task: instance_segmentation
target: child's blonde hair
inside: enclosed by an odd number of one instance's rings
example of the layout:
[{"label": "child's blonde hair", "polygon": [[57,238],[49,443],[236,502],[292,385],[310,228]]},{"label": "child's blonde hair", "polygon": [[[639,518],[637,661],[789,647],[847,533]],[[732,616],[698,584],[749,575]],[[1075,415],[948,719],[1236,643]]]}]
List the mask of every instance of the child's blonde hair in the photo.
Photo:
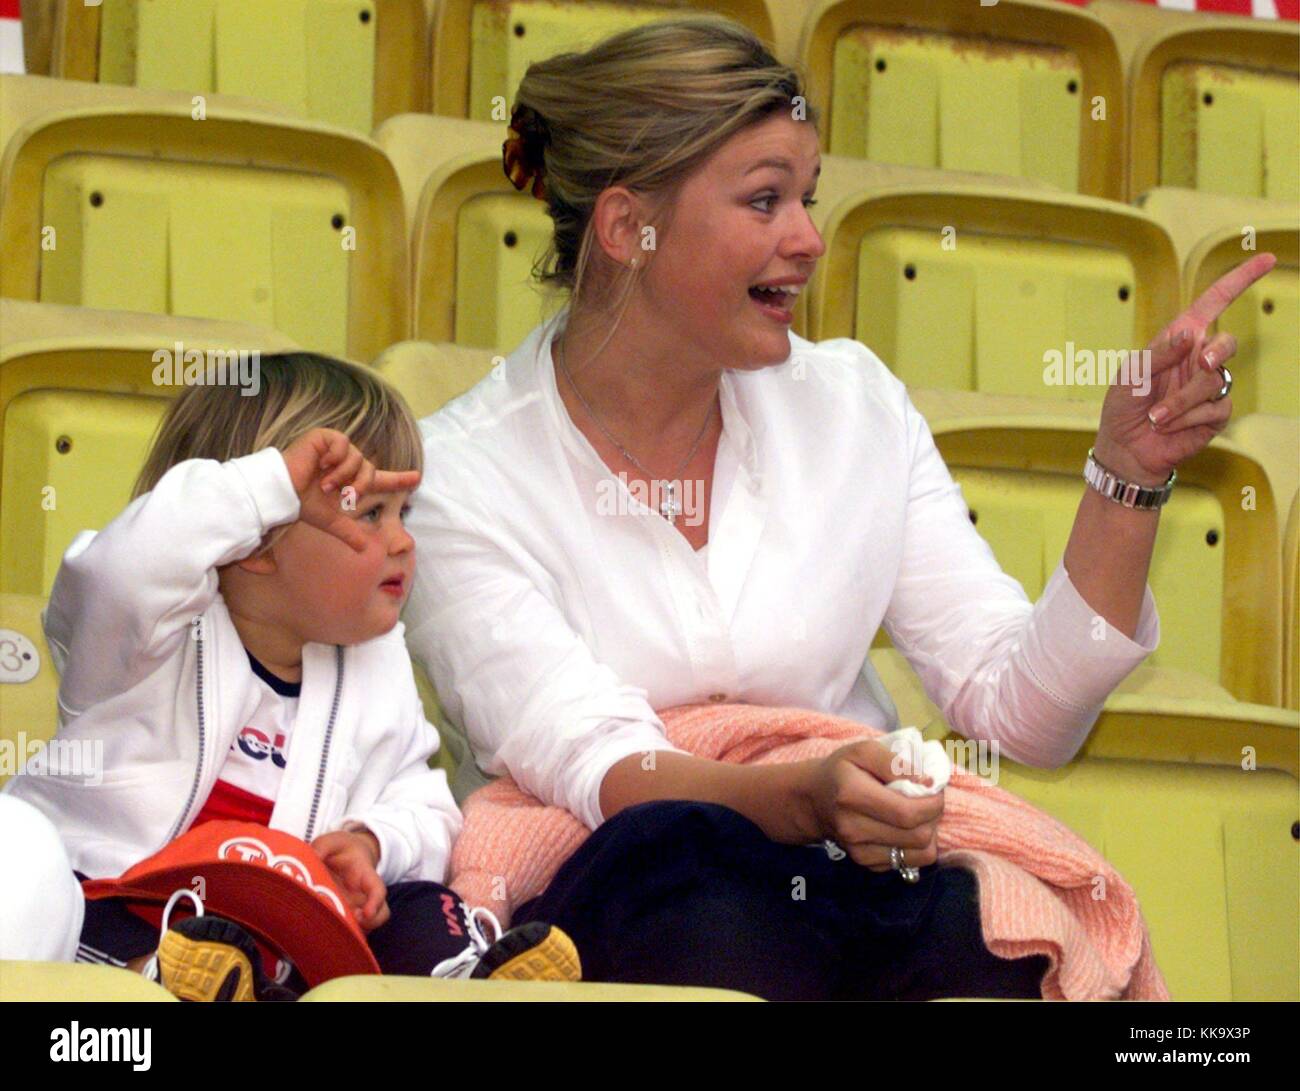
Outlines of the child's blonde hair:
[{"label": "child's blonde hair", "polygon": [[[400,393],[376,372],[348,362],[309,352],[290,352],[259,357],[259,393],[248,397],[240,385],[188,385],[166,410],[132,493],[132,500],[150,491],[173,465],[191,459],[211,459],[223,462],[273,446],[282,451],[313,428],[329,428],[343,433],[378,468],[388,470],[423,470],[423,444],[417,421]],[[261,548],[268,548],[289,528],[287,523],[271,531]]]}]

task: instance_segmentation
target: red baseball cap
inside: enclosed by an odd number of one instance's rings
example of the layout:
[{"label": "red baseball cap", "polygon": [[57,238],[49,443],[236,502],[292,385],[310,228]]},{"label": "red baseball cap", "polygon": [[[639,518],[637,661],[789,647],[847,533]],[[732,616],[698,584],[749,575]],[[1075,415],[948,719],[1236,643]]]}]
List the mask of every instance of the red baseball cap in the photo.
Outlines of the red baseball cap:
[{"label": "red baseball cap", "polygon": [[[85,880],[81,886],[87,900],[111,897],[162,904],[179,888],[198,892],[206,913],[235,921],[290,959],[311,987],[336,977],[381,972],[360,928],[325,865],[309,844],[283,831],[244,821],[209,821],[193,829],[114,879]],[[187,900],[180,900],[174,911],[193,905]]]}]

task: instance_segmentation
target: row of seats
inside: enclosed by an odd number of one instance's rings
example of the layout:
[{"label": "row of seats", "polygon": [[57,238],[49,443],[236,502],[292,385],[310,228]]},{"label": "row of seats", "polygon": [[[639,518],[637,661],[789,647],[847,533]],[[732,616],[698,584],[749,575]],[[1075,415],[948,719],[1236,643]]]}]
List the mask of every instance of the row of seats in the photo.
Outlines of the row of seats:
[{"label": "row of seats", "polygon": [[[239,347],[271,352],[292,342],[269,331],[146,316],[0,301],[6,334],[0,345],[4,423],[0,590],[47,595],[64,549],[79,528],[102,525],[121,507],[170,388],[153,386],[155,347],[180,341],[190,349]],[[1165,509],[1149,578],[1161,610],[1162,642],[1148,664],[1189,675],[1213,687],[1212,696],[1300,708],[1295,672],[1295,609],[1284,614],[1284,585],[1293,574],[1300,421],[1249,414],[1180,470],[1179,500]],[[913,400],[927,417],[941,452],[961,483],[974,521],[1004,566],[1036,599],[1065,545],[1078,503],[1078,471],[1096,428],[1095,411],[1086,404],[913,388]],[[375,366],[392,376],[422,417],[488,373],[495,357],[485,350],[416,342],[395,345],[376,355]],[[45,502],[47,488],[58,503]]]},{"label": "row of seats", "polygon": [[[0,590],[37,596],[48,594],[64,550],[80,528],[104,525],[123,505],[171,386],[155,386],[155,352],[179,342],[191,351],[288,348],[293,342],[269,329],[0,299],[0,408],[4,422],[0,486]],[[1148,665],[1200,680],[1208,695],[1272,706],[1300,707],[1296,670],[1295,609],[1285,610],[1284,588],[1294,572],[1296,507],[1300,500],[1300,419],[1248,413],[1181,469],[1177,499],[1164,509],[1149,578],[1161,612],[1162,640]],[[1078,506],[1081,467],[1096,430],[1096,409],[1087,403],[912,387],[912,399],[928,420],[941,453],[961,484],[973,520],[1003,566],[1036,599],[1065,547]],[[489,350],[417,341],[391,345],[373,358],[424,417],[483,377],[499,358]]]},{"label": "row of seats", "polygon": [[[188,96],[33,77],[0,77],[0,239],[6,248],[0,295],[60,304],[227,319],[274,328],[307,347],[366,360],[404,338],[467,344],[508,353],[542,317],[547,304],[529,277],[553,227],[541,203],[513,190],[500,165],[501,126],[485,122],[404,113],[381,124],[373,140],[213,96],[196,112]],[[813,340],[847,335],[871,345],[909,385],[1099,403],[1118,358],[1108,351],[1145,344],[1184,304],[1255,249],[1277,253],[1279,266],[1229,308],[1217,324],[1239,340],[1233,397],[1237,414],[1300,415],[1300,212],[1284,203],[1209,196],[1185,189],[1154,188],[1137,207],[1009,177],[891,166],[825,154],[814,215],[828,248],[800,301],[794,329]]]},{"label": "row of seats", "polygon": [[675,3],[532,0],[140,0],[27,0],[30,72],[158,90],[239,95],[278,103],[297,114],[366,133],[392,116],[411,111],[498,122],[530,62],[586,46],[613,32],[687,12],[717,12],[745,24],[772,45],[778,57],[807,73],[810,103],[829,117],[828,152],[915,167],[999,173],[1041,180],[1067,191],[1124,201],[1160,184],[1292,202],[1299,197],[1296,24],[1174,12],[1123,0],[1099,0],[1085,9],[1053,0],[1006,0],[990,6],[955,0],[709,0]]},{"label": "row of seats", "polygon": [[[1082,753],[1062,770],[1037,770],[1002,761],[998,782],[1059,818],[1111,859],[1136,889],[1151,929],[1156,956],[1177,999],[1295,999],[1299,898],[1294,827],[1300,711],[1296,711],[1298,501],[1290,504],[1285,566],[1253,548],[1277,552],[1276,515],[1267,483],[1260,488],[1261,508],[1235,516],[1231,498],[1258,463],[1232,441],[1217,439],[1179,472],[1190,482],[1165,510],[1151,578],[1165,631],[1160,649],[1111,695]],[[102,526],[124,505],[153,428],[175,387],[153,385],[157,346],[270,352],[293,347],[275,331],[215,322],[0,300],[0,389],[2,418],[0,620],[6,643],[0,662],[35,674],[20,684],[0,685],[0,739],[29,746],[54,734],[56,680],[39,618],[62,550],[78,529]],[[1036,597],[1047,561],[1058,557],[1082,487],[1077,471],[1096,419],[1087,405],[1002,398],[995,417],[979,394],[918,389],[911,392],[1001,562]],[[461,345],[408,341],[386,347],[371,363],[403,393],[419,417],[433,412],[491,372],[494,353]],[[935,739],[953,737],[901,652],[883,645],[870,654],[903,719]],[[114,995],[137,984],[121,976],[91,983],[75,968],[2,968],[23,987]],[[428,679],[416,670],[427,713],[444,738],[438,761],[451,775],[467,753],[463,732],[442,714]],[[345,982],[329,986],[340,997],[423,994],[423,982]],[[1218,573],[1190,554],[1205,518],[1218,530]],[[1286,663],[1287,708],[1261,664],[1280,674]],[[1287,619],[1282,649],[1277,624],[1284,608]]]}]

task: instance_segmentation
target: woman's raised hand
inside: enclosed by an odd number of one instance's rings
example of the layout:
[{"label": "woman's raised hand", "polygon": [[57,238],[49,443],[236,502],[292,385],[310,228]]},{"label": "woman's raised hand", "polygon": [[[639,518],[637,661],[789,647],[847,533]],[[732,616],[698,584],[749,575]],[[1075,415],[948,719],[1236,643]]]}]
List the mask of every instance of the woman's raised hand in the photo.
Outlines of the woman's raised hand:
[{"label": "woman's raised hand", "polygon": [[937,862],[937,826],[944,807],[944,792],[921,798],[908,797],[886,785],[892,780],[908,779],[929,785],[932,778],[898,771],[899,757],[885,745],[867,738],[841,747],[813,766],[811,781],[812,803],[821,836],[835,840],[855,862],[874,871],[891,871],[890,847],[905,849],[904,864],[908,867],[919,867]]},{"label": "woman's raised hand", "polygon": [[1273,268],[1277,259],[1270,253],[1260,253],[1227,272],[1151,341],[1147,349],[1150,368],[1127,369],[1139,374],[1120,375],[1108,390],[1102,410],[1095,455],[1102,465],[1126,479],[1154,487],[1163,483],[1178,464],[1201,450],[1227,425],[1232,409],[1231,397],[1215,398],[1224,381],[1220,367],[1235,355],[1237,344],[1231,333],[1220,332],[1210,337],[1208,328],[1244,291]]},{"label": "woman's raised hand", "polygon": [[342,432],[316,427],[295,440],[283,454],[291,479],[300,499],[300,520],[337,537],[360,553],[366,548],[368,538],[351,514],[366,496],[414,489],[422,478],[419,470],[391,471],[377,469]]}]

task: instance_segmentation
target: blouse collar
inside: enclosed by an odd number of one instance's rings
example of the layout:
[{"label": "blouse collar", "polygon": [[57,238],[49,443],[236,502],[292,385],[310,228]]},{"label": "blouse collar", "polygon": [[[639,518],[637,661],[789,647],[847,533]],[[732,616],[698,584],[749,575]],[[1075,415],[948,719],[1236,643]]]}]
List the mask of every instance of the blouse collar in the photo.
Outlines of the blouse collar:
[{"label": "blouse collar", "polygon": [[[610,474],[609,469],[586,437],[573,422],[559,394],[552,345],[567,324],[569,310],[568,305],[552,319],[539,327],[534,372],[553,427],[568,451],[602,474]],[[756,488],[760,480],[759,460],[754,431],[742,412],[737,394],[737,376],[731,369],[724,369],[720,376],[719,390],[723,429],[721,441],[735,445],[739,459]]]}]

